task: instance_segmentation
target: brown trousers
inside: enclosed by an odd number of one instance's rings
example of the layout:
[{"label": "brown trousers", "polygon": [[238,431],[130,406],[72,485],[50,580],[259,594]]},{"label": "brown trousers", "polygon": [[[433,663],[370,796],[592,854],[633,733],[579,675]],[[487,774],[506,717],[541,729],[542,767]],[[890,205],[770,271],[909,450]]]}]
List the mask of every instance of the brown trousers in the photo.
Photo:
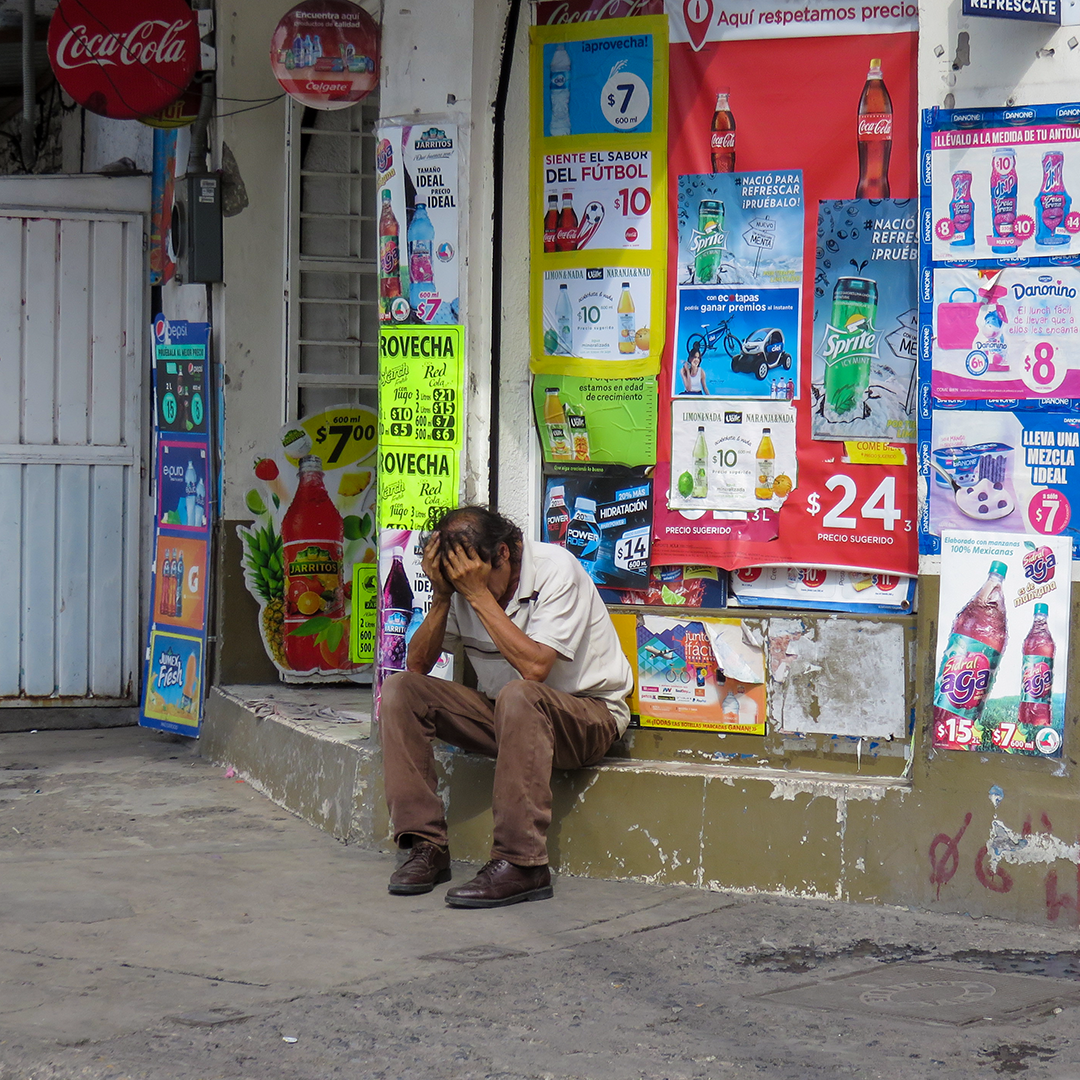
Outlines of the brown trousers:
[{"label": "brown trousers", "polygon": [[443,801],[438,794],[432,739],[438,738],[462,749],[496,759],[492,806],[494,821],[492,857],[523,866],[547,864],[546,833],[552,817],[551,773],[553,768],[570,769],[592,765],[601,760],[618,736],[616,721],[602,700],[571,695],[536,682],[516,679],[506,686],[494,702],[476,691],[454,683],[410,672],[392,674],[381,687],[379,721],[384,760],[385,792],[396,842],[408,833],[446,846],[447,830]]}]

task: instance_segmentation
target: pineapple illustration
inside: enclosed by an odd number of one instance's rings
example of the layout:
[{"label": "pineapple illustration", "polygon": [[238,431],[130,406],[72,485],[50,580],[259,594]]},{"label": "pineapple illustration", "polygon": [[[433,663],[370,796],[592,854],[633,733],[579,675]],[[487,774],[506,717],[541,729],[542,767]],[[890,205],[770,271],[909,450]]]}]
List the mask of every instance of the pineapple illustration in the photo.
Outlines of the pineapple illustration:
[{"label": "pineapple illustration", "polygon": [[240,530],[245,546],[245,564],[250,585],[262,603],[261,621],[263,638],[276,664],[282,668],[288,668],[283,645],[284,599],[283,547],[280,535],[275,532],[272,521],[260,528]]}]

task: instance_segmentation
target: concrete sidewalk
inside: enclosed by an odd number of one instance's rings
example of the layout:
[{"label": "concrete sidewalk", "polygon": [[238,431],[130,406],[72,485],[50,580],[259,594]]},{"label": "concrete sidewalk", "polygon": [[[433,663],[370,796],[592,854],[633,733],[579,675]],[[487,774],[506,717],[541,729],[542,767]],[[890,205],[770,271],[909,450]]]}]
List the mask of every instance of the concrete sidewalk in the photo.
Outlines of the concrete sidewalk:
[{"label": "concrete sidewalk", "polygon": [[[1080,935],[989,921],[878,908],[561,877],[553,900],[490,911],[446,909],[441,893],[402,899],[385,892],[395,856],[346,846],[299,821],[198,756],[198,744],[134,728],[0,735],[0,1079],[325,1080],[329,1077],[496,1078],[500,1080],[843,1076],[926,1078],[1008,1075],[1080,1079]],[[455,881],[465,881],[474,868],[455,863]]]}]

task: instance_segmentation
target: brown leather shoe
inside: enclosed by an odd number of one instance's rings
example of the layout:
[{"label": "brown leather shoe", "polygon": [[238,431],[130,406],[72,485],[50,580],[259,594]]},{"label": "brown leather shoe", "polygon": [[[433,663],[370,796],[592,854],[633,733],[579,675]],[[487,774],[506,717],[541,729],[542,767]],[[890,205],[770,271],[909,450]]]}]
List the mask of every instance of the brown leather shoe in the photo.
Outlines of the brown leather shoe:
[{"label": "brown leather shoe", "polygon": [[391,876],[388,890],[391,894],[412,895],[430,892],[436,885],[450,880],[451,876],[449,850],[426,840],[418,840],[414,844],[406,861]]},{"label": "brown leather shoe", "polygon": [[470,908],[487,908],[507,905],[527,901],[542,900],[553,896],[549,867],[545,865],[535,866],[519,866],[499,858],[488,862],[473,880],[461,886],[448,890],[445,899],[448,906]]}]

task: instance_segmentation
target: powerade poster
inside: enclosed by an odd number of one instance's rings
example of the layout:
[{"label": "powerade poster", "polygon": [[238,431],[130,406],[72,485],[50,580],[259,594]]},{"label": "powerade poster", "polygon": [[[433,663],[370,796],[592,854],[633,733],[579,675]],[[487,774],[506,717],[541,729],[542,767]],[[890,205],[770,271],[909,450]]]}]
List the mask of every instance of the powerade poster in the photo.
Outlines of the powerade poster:
[{"label": "powerade poster", "polygon": [[788,284],[797,285],[802,282],[804,221],[802,173],[798,170],[771,170],[752,173],[747,172],[678,176],[678,281],[680,285],[741,285],[759,287]]},{"label": "powerade poster", "polygon": [[1069,645],[1071,545],[1064,538],[947,532],[942,537],[941,584],[936,655],[937,673],[934,688],[933,740],[935,748],[1013,753],[1038,757],[1061,757],[1063,740]]},{"label": "powerade poster", "polygon": [[916,289],[918,249],[916,200],[876,200],[854,199],[821,201],[818,208],[813,339],[813,434],[815,439],[852,439],[915,442],[916,436],[918,302]]},{"label": "powerade poster", "polygon": [[544,353],[553,356],[569,356],[598,361],[611,361],[647,357],[651,350],[649,316],[653,273],[648,268],[597,266],[543,272]]},{"label": "powerade poster", "polygon": [[672,396],[753,397],[790,401],[798,396],[800,292],[797,288],[756,289],[709,286],[686,286],[678,289],[678,317],[675,361],[673,365]]},{"label": "powerade poster", "polygon": [[575,556],[598,586],[615,586],[643,589],[648,585],[652,531],[653,482],[638,471],[611,468],[598,475],[572,474],[547,478],[544,492],[544,540],[564,547]]},{"label": "powerade poster", "polygon": [[742,401],[707,402],[682,399],[672,402],[672,467],[675,474],[668,498],[669,508],[679,510],[779,510],[798,483],[795,437],[795,407],[790,403],[762,403]]},{"label": "powerade poster", "polygon": [[545,465],[556,472],[569,463],[594,463],[634,466],[654,464],[657,399],[656,382],[652,377],[617,379],[592,379],[573,376],[545,375],[533,378],[533,404]]},{"label": "powerade poster", "polygon": [[1037,398],[1045,396],[1080,397],[1080,359],[1076,355],[1075,343],[1080,330],[1080,269],[1057,266],[1041,268],[976,269],[947,267],[933,268],[931,325],[932,341],[932,389],[935,396],[949,398]]},{"label": "powerade poster", "polygon": [[[807,21],[803,9],[768,10],[737,0],[720,5],[670,3],[671,120],[669,170],[676,175],[702,175],[711,171],[711,130],[719,89],[725,89],[736,125],[735,168],[738,174],[801,171],[803,207],[856,198],[860,187],[860,104],[867,93],[872,59],[878,61],[891,112],[882,112],[864,139],[865,182],[891,199],[912,199],[917,193],[916,5],[896,5],[885,13],[858,8],[849,20],[847,8],[816,11],[820,19]],[[817,213],[804,214],[799,373],[794,380],[802,395],[795,399],[798,482],[779,511],[752,511],[744,521],[714,518],[724,511],[666,511],[667,499],[659,495],[653,558],[660,563],[705,562],[726,567],[777,565],[811,566],[910,576],[916,573],[916,509],[914,464],[859,464],[851,460],[843,445],[814,440],[810,394],[814,298],[809,287],[816,274]],[[675,343],[676,291],[669,293],[668,349],[662,383],[666,395],[675,386],[685,358]],[[667,457],[672,446],[671,415],[660,402],[658,456]],[[670,261],[679,264],[677,227],[671,229]],[[671,465],[671,481],[675,484],[685,468]],[[883,147],[869,147],[866,141],[889,142],[887,162]],[[784,71],[783,79],[765,78],[763,72]],[[807,121],[807,102],[812,103],[813,123]],[[658,461],[658,486],[664,473]]]},{"label": "powerade poster", "polygon": [[457,124],[447,117],[436,116],[407,123],[381,121],[377,129],[376,176],[379,193],[376,213],[379,241],[380,318],[383,322],[446,325],[460,323],[459,297],[460,281],[459,138]]},{"label": "powerade poster", "polygon": [[1075,545],[1080,539],[1080,413],[1027,410],[955,410],[940,408],[933,410],[929,440],[922,446],[921,457],[925,464],[928,495],[925,529],[935,535],[950,529],[1063,537]]},{"label": "powerade poster", "polygon": [[935,262],[961,261],[981,265],[997,265],[1020,258],[1042,264],[1080,256],[1080,206],[1073,210],[1073,195],[1080,183],[1080,103],[986,109],[927,110],[923,149],[924,177],[924,234],[931,248],[930,257]]},{"label": "powerade poster", "polygon": [[765,733],[764,661],[760,643],[755,645],[739,619],[680,619],[641,614],[637,618],[636,682],[632,710],[639,715],[640,727],[711,731],[761,735]]}]

